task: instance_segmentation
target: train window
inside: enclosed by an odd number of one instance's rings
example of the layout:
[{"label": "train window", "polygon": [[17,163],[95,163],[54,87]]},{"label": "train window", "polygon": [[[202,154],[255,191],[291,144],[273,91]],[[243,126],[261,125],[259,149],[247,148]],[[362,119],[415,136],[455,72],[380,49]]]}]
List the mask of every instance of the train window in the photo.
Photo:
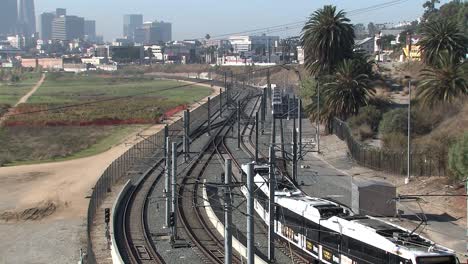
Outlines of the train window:
[{"label": "train window", "polygon": [[338,233],[334,231],[321,226],[320,229],[320,243],[334,249],[339,249],[339,245],[341,244],[341,235]]},{"label": "train window", "polygon": [[310,240],[314,242],[318,242],[319,240],[319,230],[320,226],[317,224],[311,221],[306,219],[305,222],[305,227],[306,237]]},{"label": "train window", "polygon": [[456,260],[454,256],[440,256],[434,257],[430,256],[432,257],[417,257],[416,259],[416,263],[419,264],[456,264]]},{"label": "train window", "polygon": [[372,263],[383,263],[385,262],[387,258],[387,254],[385,251],[360,241],[352,238],[348,238],[347,241],[347,245],[348,253],[352,256],[358,257],[371,262]]}]

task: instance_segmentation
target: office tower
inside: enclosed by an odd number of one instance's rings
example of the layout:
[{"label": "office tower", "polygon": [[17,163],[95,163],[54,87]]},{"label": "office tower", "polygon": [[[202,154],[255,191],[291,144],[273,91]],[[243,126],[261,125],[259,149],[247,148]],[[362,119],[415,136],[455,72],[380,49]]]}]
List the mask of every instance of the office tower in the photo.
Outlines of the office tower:
[{"label": "office tower", "polygon": [[18,18],[17,15],[18,14],[17,7],[17,0],[2,0],[0,3],[0,35],[3,35],[12,34],[16,32],[16,27]]},{"label": "office tower", "polygon": [[84,35],[84,18],[75,16],[61,16],[55,18],[52,23],[52,39],[62,41],[69,41],[75,39],[83,39]]},{"label": "office tower", "polygon": [[157,44],[163,42],[167,42],[172,40],[172,24],[164,22],[146,22],[139,28],[135,29],[135,39],[134,37],[135,42],[145,44]]},{"label": "office tower", "polygon": [[89,40],[93,41],[96,37],[96,22],[93,20],[85,20],[84,23],[84,34],[88,39]]},{"label": "office tower", "polygon": [[34,0],[20,0],[19,3],[18,16],[19,24],[21,28],[21,33],[28,37],[35,33],[36,33],[36,26],[35,11]]},{"label": "office tower", "polygon": [[51,12],[47,13],[43,13],[41,14],[39,19],[40,27],[39,34],[40,32],[40,38],[45,41],[51,40],[52,38],[52,24],[55,17],[55,13],[49,13]]},{"label": "office tower", "polygon": [[66,15],[66,9],[64,8],[56,8],[56,12],[55,13],[57,17],[64,16]]},{"label": "office tower", "polygon": [[126,38],[134,40],[135,31],[136,29],[141,27],[143,24],[143,15],[139,14],[131,14],[127,15],[124,15],[123,35]]}]

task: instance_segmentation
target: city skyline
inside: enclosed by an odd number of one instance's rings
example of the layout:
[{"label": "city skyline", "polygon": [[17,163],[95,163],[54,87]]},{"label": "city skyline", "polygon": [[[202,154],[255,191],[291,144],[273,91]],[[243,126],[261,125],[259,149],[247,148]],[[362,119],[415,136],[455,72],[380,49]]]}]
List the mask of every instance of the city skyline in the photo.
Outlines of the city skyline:
[{"label": "city skyline", "polygon": [[[207,33],[213,36],[252,29],[263,28],[305,20],[312,12],[326,4],[332,4],[348,12],[382,3],[389,2],[384,0],[377,2],[370,0],[360,0],[351,2],[342,0],[328,1],[321,0],[312,2],[305,0],[299,0],[292,5],[283,6],[273,5],[270,1],[262,0],[254,2],[241,1],[238,5],[230,5],[223,2],[212,0],[207,0],[200,2],[194,2],[179,0],[168,2],[159,1],[139,0],[132,1],[132,6],[127,1],[119,0],[112,1],[106,0],[100,2],[85,0],[78,3],[69,2],[65,3],[59,0],[41,0],[36,2],[36,13],[50,12],[60,7],[69,9],[71,13],[96,21],[96,30],[98,35],[103,35],[105,40],[109,41],[123,36],[122,28],[123,24],[123,18],[125,14],[143,14],[143,22],[150,21],[161,21],[173,23],[173,39],[180,39],[203,38]],[[408,21],[415,20],[423,14],[423,0],[403,1],[401,3],[367,13],[349,14],[352,23],[366,23],[373,22],[378,23]],[[276,35],[283,36],[298,35],[301,28],[296,26],[274,32]],[[101,10],[108,10],[104,17]],[[190,13],[180,11],[190,9]],[[441,4],[448,2],[448,0],[442,0]],[[263,12],[255,11],[262,8]],[[398,17],[393,16],[398,11]],[[108,8],[112,4],[112,9]],[[88,1],[90,5],[85,4]]]}]

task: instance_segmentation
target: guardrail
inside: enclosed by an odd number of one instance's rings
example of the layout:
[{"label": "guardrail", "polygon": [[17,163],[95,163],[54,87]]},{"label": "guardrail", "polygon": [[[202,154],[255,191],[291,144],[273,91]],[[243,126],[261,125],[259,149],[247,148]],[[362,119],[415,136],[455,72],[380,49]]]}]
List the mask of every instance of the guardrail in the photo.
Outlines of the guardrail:
[{"label": "guardrail", "polygon": [[[370,168],[395,174],[406,175],[408,165],[407,162],[407,151],[399,152],[386,150],[376,147],[365,145],[361,143],[353,137],[351,130],[346,122],[345,122],[336,118],[333,121],[333,132],[337,137],[346,142],[350,156],[360,165]],[[410,153],[411,176],[446,176],[447,160],[442,158],[432,157],[423,153]]]},{"label": "guardrail", "polygon": [[115,234],[114,230],[116,230],[115,225],[118,221],[117,216],[118,218],[118,214],[116,214],[118,208],[122,200],[126,195],[129,190],[131,189],[132,185],[131,180],[128,180],[118,195],[118,196],[112,207],[112,220],[111,227],[112,225],[111,236],[111,249],[112,263],[117,264],[115,263],[124,264],[124,262],[119,251],[116,241]]},{"label": "guardrail", "polygon": [[[87,252],[86,263],[91,264],[95,264],[96,260],[91,239],[91,232],[96,212],[103,202],[111,188],[116,182],[129,177],[127,174],[139,161],[164,148],[164,131],[161,131],[141,141],[133,146],[122,155],[110,164],[98,180],[93,189],[88,208],[87,219]],[[198,122],[199,119],[207,116],[207,110],[204,103],[190,114],[195,117],[190,125],[191,130],[198,128],[204,122]],[[182,117],[170,125],[169,129],[176,132],[176,134],[182,134],[183,122]],[[211,99],[212,114],[219,109],[220,96],[218,95]],[[168,78],[193,82],[193,79],[168,77]],[[213,81],[212,85],[225,85],[221,82]],[[224,105],[226,101],[224,97],[221,101]]]}]

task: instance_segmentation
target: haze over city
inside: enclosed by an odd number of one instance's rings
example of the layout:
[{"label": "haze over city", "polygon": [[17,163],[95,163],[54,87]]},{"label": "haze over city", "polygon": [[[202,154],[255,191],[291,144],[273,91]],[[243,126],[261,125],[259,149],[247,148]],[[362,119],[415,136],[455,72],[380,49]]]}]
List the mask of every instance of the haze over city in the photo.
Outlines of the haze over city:
[{"label": "haze over city", "polygon": [[[36,5],[36,14],[52,11],[59,7],[67,8],[69,13],[96,20],[97,33],[104,36],[105,41],[109,41],[122,36],[122,23],[124,14],[143,14],[145,21],[161,20],[173,23],[173,37],[178,40],[204,37],[208,32],[212,35],[236,32],[251,29],[261,28],[289,23],[304,20],[310,15],[310,11],[326,4],[335,4],[341,9],[349,11],[378,4],[375,0],[358,0],[354,1],[342,0],[325,1],[321,0],[296,0],[290,4],[286,4],[276,1],[267,0],[251,1],[244,0],[232,2],[228,1],[208,0],[195,1],[187,0],[160,1],[146,0],[136,0],[132,1],[120,0],[102,0],[98,1],[90,0],[74,1],[52,0],[37,0]],[[412,21],[420,17],[423,11],[421,7],[425,0],[410,0],[387,8],[350,17],[353,23],[362,23],[366,24],[371,21],[378,23],[391,22]],[[295,35],[301,30],[297,29],[282,32],[278,35],[285,36]],[[445,3],[449,0],[442,0],[441,3]]]}]

